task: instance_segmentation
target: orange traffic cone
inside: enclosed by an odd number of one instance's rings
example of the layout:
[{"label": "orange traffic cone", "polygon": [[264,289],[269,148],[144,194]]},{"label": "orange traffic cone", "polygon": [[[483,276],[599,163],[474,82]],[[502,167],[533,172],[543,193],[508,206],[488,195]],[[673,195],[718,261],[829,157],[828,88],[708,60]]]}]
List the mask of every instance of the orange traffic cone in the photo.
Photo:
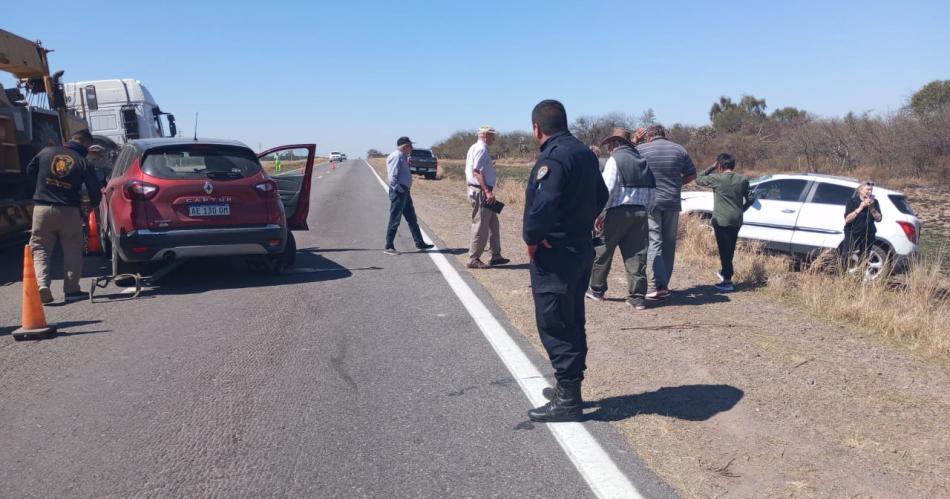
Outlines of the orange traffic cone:
[{"label": "orange traffic cone", "polygon": [[51,327],[47,324],[43,307],[39,294],[39,289],[36,277],[31,246],[26,244],[24,252],[23,281],[22,326],[12,333],[14,340],[19,341],[26,339],[43,339],[56,332],[55,326]]},{"label": "orange traffic cone", "polygon": [[91,210],[89,214],[88,225],[88,238],[86,250],[86,254],[94,255],[101,254],[103,251],[98,226],[96,212],[95,210]]}]

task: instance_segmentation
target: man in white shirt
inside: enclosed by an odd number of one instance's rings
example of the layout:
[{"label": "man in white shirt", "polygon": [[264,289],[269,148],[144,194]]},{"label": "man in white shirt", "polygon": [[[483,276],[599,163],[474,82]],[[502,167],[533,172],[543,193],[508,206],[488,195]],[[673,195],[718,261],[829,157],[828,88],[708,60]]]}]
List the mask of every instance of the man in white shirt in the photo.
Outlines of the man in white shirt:
[{"label": "man in white shirt", "polygon": [[602,232],[602,241],[595,246],[595,259],[587,297],[596,301],[603,301],[614,251],[619,245],[625,265],[629,289],[627,303],[638,311],[646,308],[645,298],[647,287],[646,269],[649,237],[648,218],[654,202],[656,180],[645,161],[639,154],[631,141],[630,132],[624,128],[616,128],[611,136],[601,142],[611,153],[602,173],[609,195],[605,210],[595,222],[595,231]]},{"label": "man in white shirt", "polygon": [[[478,129],[478,141],[469,148],[466,159],[466,174],[468,197],[472,206],[472,240],[469,254],[470,258],[468,268],[477,269],[487,269],[494,265],[502,265],[511,261],[502,257],[499,229],[498,213],[488,207],[497,203],[493,191],[497,179],[494,162],[490,155],[490,147],[494,142],[497,132],[492,127],[485,125]],[[481,260],[481,256],[485,249],[486,243],[490,246],[491,258],[488,265]]]}]

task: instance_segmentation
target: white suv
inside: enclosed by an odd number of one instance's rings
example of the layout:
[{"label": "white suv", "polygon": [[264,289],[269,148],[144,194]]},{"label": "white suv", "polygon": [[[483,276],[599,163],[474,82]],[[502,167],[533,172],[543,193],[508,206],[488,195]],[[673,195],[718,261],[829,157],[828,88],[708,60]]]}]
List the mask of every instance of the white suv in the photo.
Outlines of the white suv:
[{"label": "white suv", "polygon": [[[759,241],[771,250],[802,255],[812,255],[826,249],[839,250],[843,241],[844,215],[845,206],[859,184],[856,179],[815,174],[781,174],[758,178],[750,182],[757,202],[745,212],[743,225],[739,237]],[[917,252],[921,223],[904,196],[897,192],[875,186],[874,194],[881,207],[882,221],[877,224],[876,241],[869,257],[867,277],[874,279],[889,264],[894,264],[899,272],[904,268],[909,257]],[[682,212],[710,216],[713,211],[713,193],[696,191],[682,193]]]},{"label": "white suv", "polygon": [[334,162],[340,162],[344,160],[344,159],[343,155],[339,152],[331,152],[329,156],[329,161]]}]

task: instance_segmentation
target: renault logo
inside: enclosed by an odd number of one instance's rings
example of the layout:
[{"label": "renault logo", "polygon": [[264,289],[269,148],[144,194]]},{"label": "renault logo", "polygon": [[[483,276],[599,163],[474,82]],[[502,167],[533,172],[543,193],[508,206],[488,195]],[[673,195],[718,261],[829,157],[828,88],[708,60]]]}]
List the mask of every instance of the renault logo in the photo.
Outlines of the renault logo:
[{"label": "renault logo", "polygon": [[206,181],[203,186],[204,191],[209,195],[213,192],[213,186],[211,182],[210,181]]}]

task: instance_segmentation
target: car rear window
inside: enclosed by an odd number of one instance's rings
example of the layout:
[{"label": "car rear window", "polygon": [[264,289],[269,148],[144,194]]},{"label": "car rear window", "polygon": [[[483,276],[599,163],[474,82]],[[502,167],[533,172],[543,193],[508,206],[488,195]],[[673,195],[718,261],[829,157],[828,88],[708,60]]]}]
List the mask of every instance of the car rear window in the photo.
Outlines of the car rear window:
[{"label": "car rear window", "polygon": [[143,172],[153,177],[164,179],[237,179],[249,177],[261,172],[261,166],[255,154],[249,149],[238,147],[196,144],[190,145],[163,147],[149,150],[145,154],[142,167]]},{"label": "car rear window", "polygon": [[432,158],[432,152],[428,150],[414,150],[410,153],[412,157],[423,158]]},{"label": "car rear window", "polygon": [[905,197],[901,195],[890,194],[888,197],[901,213],[916,216],[916,214]]},{"label": "car rear window", "polygon": [[845,206],[854,195],[855,192],[853,188],[834,184],[822,182],[818,184],[812,199],[813,203],[827,204]]}]

